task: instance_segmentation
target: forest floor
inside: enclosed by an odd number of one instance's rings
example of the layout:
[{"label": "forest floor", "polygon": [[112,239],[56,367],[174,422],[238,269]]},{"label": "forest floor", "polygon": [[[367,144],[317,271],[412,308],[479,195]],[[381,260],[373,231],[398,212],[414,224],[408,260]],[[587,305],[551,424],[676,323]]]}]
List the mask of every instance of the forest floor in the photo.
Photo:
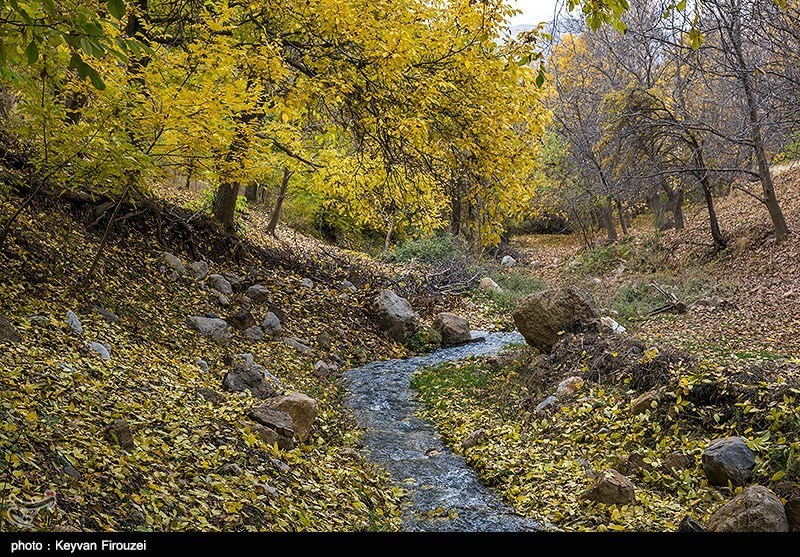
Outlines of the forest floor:
[{"label": "forest floor", "polygon": [[[565,334],[550,358],[537,357],[531,349],[511,350],[505,357],[458,362],[426,370],[413,379],[426,410],[421,415],[436,422],[452,449],[463,454],[485,481],[528,516],[567,530],[674,530],[686,514],[703,521],[742,488],[710,486],[704,475],[700,456],[710,439],[741,435],[758,457],[752,482],[769,486],[784,499],[797,499],[800,472],[800,271],[800,172],[790,169],[776,178],[776,188],[793,235],[784,243],[776,245],[766,210],[740,190],[717,202],[721,226],[730,238],[729,248],[716,256],[711,253],[704,211],[691,208],[686,231],[653,232],[651,219],[636,222],[629,236],[615,244],[583,249],[576,236],[528,236],[514,239],[524,270],[551,287],[574,285],[593,295],[601,311],[627,327],[628,335]],[[581,498],[597,473],[609,467],[628,475],[636,487],[636,500],[624,506],[606,506]],[[533,409],[571,375],[587,380],[580,392],[539,413]],[[687,313],[647,314],[665,302],[650,283],[661,284],[689,306]],[[480,428],[487,433],[487,443],[464,450],[460,442]],[[647,411],[633,412],[632,401],[647,392],[657,401]]]}]

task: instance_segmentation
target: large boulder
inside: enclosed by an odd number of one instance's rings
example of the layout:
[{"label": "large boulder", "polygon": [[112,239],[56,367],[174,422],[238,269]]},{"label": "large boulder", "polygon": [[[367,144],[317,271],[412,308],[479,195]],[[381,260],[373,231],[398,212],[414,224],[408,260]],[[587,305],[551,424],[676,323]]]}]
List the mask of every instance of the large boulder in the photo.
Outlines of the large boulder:
[{"label": "large boulder", "polygon": [[187,318],[187,326],[192,329],[200,333],[202,336],[209,337],[217,341],[224,340],[229,337],[228,327],[228,323],[222,319],[197,316],[192,316]]},{"label": "large boulder", "polygon": [[729,502],[724,505],[713,514],[708,523],[708,530],[715,532],[788,532],[789,528],[785,511],[782,502],[774,493],[764,486],[751,486],[746,488]]},{"label": "large boulder", "polygon": [[391,290],[383,289],[374,301],[375,316],[382,330],[397,342],[404,343],[416,332],[419,326],[419,316],[406,299],[399,296]]},{"label": "large boulder", "polygon": [[231,371],[227,373],[223,381],[223,387],[229,391],[248,391],[257,398],[262,399],[271,397],[278,393],[282,388],[280,381],[268,372],[260,365],[254,362],[252,354],[247,354],[237,355],[238,363]]},{"label": "large boulder", "polygon": [[291,416],[295,436],[301,443],[307,438],[318,412],[318,405],[316,400],[301,393],[290,393],[279,397],[271,399],[268,403],[270,406],[286,413]]},{"label": "large boulder", "polygon": [[[282,437],[292,439],[295,434],[293,421],[291,416],[286,412],[267,404],[252,408],[247,414],[250,419],[272,430]],[[272,442],[270,439],[264,439],[268,442]]]},{"label": "large boulder", "polygon": [[591,486],[584,492],[583,497],[589,500],[609,505],[624,505],[630,503],[635,500],[635,488],[631,481],[625,476],[613,469],[607,469],[600,473],[595,479]]},{"label": "large boulder", "polygon": [[736,486],[742,486],[746,484],[750,477],[755,464],[755,456],[741,437],[732,437],[714,440],[710,443],[702,454],[702,463],[705,474],[711,484],[721,486],[727,486],[729,481]]},{"label": "large boulder", "polygon": [[557,341],[561,331],[568,330],[578,324],[587,324],[596,320],[598,316],[596,309],[588,297],[573,288],[557,288],[529,295],[520,301],[513,313],[513,317],[516,325],[528,344],[544,352],[549,353]]},{"label": "large boulder", "polygon": [[468,320],[464,318],[448,312],[438,313],[433,322],[433,328],[440,333],[442,339],[441,343],[443,346],[452,345],[468,342],[471,338],[470,326]]}]

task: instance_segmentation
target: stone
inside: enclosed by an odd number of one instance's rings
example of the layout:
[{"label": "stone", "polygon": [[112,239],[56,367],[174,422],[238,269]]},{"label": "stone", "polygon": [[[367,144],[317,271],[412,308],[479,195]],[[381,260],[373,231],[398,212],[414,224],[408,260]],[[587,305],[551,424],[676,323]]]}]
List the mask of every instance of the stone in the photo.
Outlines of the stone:
[{"label": "stone", "polygon": [[[28,318],[29,323],[41,327],[47,327],[50,323],[50,317],[43,315],[36,315]],[[1,330],[2,328],[2,322],[0,319],[0,340],[3,334]]]},{"label": "stone", "polygon": [[624,505],[635,501],[635,488],[631,481],[625,476],[613,469],[608,469],[599,473],[590,487],[584,492],[583,497],[589,500],[609,505]]},{"label": "stone", "polygon": [[189,264],[188,266],[191,272],[196,280],[202,280],[208,275],[209,271],[209,267],[206,261],[196,261]]},{"label": "stone", "polygon": [[305,355],[313,357],[315,354],[313,350],[308,346],[300,340],[296,338],[287,338],[284,342],[289,346],[295,348],[299,352]]},{"label": "stone", "polygon": [[254,424],[247,427],[263,442],[268,445],[272,445],[277,444],[279,449],[284,450],[291,450],[294,446],[293,437],[280,434],[271,428],[260,424]]},{"label": "stone", "polygon": [[310,289],[314,289],[315,285],[314,281],[308,278],[304,278],[300,280],[300,284],[306,288]]},{"label": "stone", "polygon": [[705,532],[706,530],[704,526],[698,521],[691,517],[687,515],[681,520],[677,532]]},{"label": "stone", "polygon": [[556,397],[562,399],[571,397],[583,388],[585,381],[580,377],[574,376],[563,380],[558,384],[556,392]]},{"label": "stone", "polygon": [[774,493],[764,486],[753,485],[746,488],[739,494],[716,511],[707,522],[708,530],[714,532],[788,532],[789,528],[786,514],[782,502]]},{"label": "stone", "polygon": [[225,295],[220,293],[216,298],[216,302],[221,306],[219,307],[228,308],[232,305],[229,297]]},{"label": "stone", "polygon": [[374,300],[373,304],[376,318],[380,327],[391,338],[397,342],[404,343],[419,329],[419,316],[406,299],[399,296],[391,290],[383,289]]},{"label": "stone", "polygon": [[296,438],[302,443],[308,436],[318,413],[318,404],[316,400],[301,393],[295,393],[286,394],[268,401],[269,405],[284,412],[288,413],[291,418],[294,425],[294,433]]},{"label": "stone", "polygon": [[83,328],[81,323],[76,314],[72,310],[68,310],[65,320],[67,324],[76,334],[81,335],[83,334]]},{"label": "stone", "polygon": [[221,319],[197,316],[192,316],[187,318],[186,322],[188,327],[198,332],[205,337],[209,337],[215,340],[219,341],[227,339],[230,335],[228,330],[229,326],[227,322]]},{"label": "stone", "polygon": [[441,344],[445,346],[460,344],[471,340],[471,335],[469,321],[464,318],[448,312],[438,313],[433,322],[433,329],[440,333],[442,339]]},{"label": "stone", "polygon": [[162,258],[171,269],[181,276],[186,275],[187,271],[185,266],[181,259],[172,254],[168,252],[162,252]]},{"label": "stone", "polygon": [[223,466],[220,470],[220,475],[228,475],[237,476],[242,474],[243,472],[242,468],[236,463],[230,463]]},{"label": "stone", "polygon": [[256,341],[262,340],[265,335],[264,331],[261,327],[257,326],[249,327],[243,331],[243,336],[249,340]]},{"label": "stone", "polygon": [[501,261],[501,265],[508,268],[516,266],[517,262],[515,258],[509,255],[507,255],[503,257]]},{"label": "stone", "polygon": [[265,404],[264,405],[253,408],[247,414],[249,418],[261,425],[271,429],[278,435],[292,439],[295,435],[293,419],[288,413],[272,406]]},{"label": "stone", "polygon": [[321,378],[328,377],[333,371],[330,365],[323,361],[321,359],[315,363],[314,368],[314,375]]},{"label": "stone", "polygon": [[256,398],[263,399],[271,397],[278,393],[282,388],[280,381],[275,377],[267,372],[263,367],[255,362],[252,354],[247,353],[236,356],[237,363],[233,369],[226,374],[223,380],[223,386],[225,390],[237,392],[248,391]]},{"label": "stone", "polygon": [[207,281],[208,285],[213,289],[217,291],[221,294],[227,296],[233,294],[232,284],[222,275],[218,274],[209,274]]},{"label": "stone", "polygon": [[196,392],[202,396],[206,400],[213,403],[219,404],[225,402],[225,397],[221,394],[214,390],[206,387],[197,387]]},{"label": "stone", "polygon": [[352,293],[356,293],[358,290],[356,286],[351,282],[348,280],[344,280],[341,282],[341,286],[343,289]]},{"label": "stone", "polygon": [[238,293],[243,292],[247,289],[247,281],[236,273],[230,272],[224,272],[223,276],[230,284],[234,292]]},{"label": "stone", "polygon": [[93,311],[101,316],[108,322],[114,324],[118,323],[120,320],[118,316],[112,312],[100,306],[95,305],[91,307]]},{"label": "stone", "polygon": [[800,532],[800,497],[796,496],[795,497],[789,498],[784,505],[784,509],[788,521],[789,531],[795,533]]},{"label": "stone", "polygon": [[209,371],[209,366],[207,362],[203,359],[198,357],[195,361],[196,365],[198,365],[203,372],[208,373]]},{"label": "stone", "polygon": [[529,267],[534,270],[537,270],[543,267],[543,263],[539,260],[535,260],[530,263]]},{"label": "stone", "polygon": [[280,320],[274,312],[268,312],[264,318],[261,326],[267,336],[273,338],[282,332],[282,326]]},{"label": "stone", "polygon": [[80,480],[82,477],[82,475],[76,468],[69,464],[66,464],[60,471],[74,480]]},{"label": "stone", "polygon": [[86,347],[89,352],[98,356],[103,360],[107,360],[111,358],[109,349],[108,345],[100,344],[102,343],[92,341],[88,343]]},{"label": "stone", "polygon": [[637,415],[642,414],[657,407],[661,395],[656,391],[649,391],[632,400],[630,407],[631,415]]},{"label": "stone", "polygon": [[615,334],[624,334],[627,330],[626,328],[610,317],[605,316],[600,318],[601,327]]},{"label": "stone", "polygon": [[332,341],[331,337],[329,333],[323,331],[316,335],[316,344],[317,348],[323,352],[330,352],[332,345]]},{"label": "stone", "polygon": [[133,449],[135,445],[130,426],[125,419],[115,419],[112,423],[108,425],[105,431],[105,437],[108,441],[118,445],[123,449],[128,450]]},{"label": "stone", "polygon": [[557,401],[557,397],[550,395],[541,402],[536,406],[534,412],[538,414],[543,412],[547,409],[554,405]]},{"label": "stone", "polygon": [[462,441],[461,446],[463,450],[465,450],[481,445],[486,444],[489,440],[488,436],[485,430],[481,429],[473,432],[465,439]]},{"label": "stone", "polygon": [[755,456],[741,437],[731,437],[714,440],[706,448],[702,456],[703,469],[707,478],[712,485],[725,486],[730,482],[735,486],[744,486],[750,478],[755,462]]},{"label": "stone", "polygon": [[4,315],[0,315],[0,342],[6,341],[16,343],[20,342],[22,340],[20,335],[10,322]]},{"label": "stone", "polygon": [[598,316],[594,306],[587,296],[573,288],[555,288],[527,296],[520,301],[513,313],[514,322],[528,344],[548,354],[558,340],[560,331],[568,330],[577,325],[585,325],[597,320]]},{"label": "stone", "polygon": [[261,303],[267,301],[271,295],[270,290],[266,287],[262,285],[258,284],[254,284],[246,290],[246,295],[255,303]]},{"label": "stone", "polygon": [[691,468],[693,463],[689,456],[679,451],[675,451],[668,454],[662,459],[662,463],[661,465],[662,469],[670,471],[676,471],[685,470]]},{"label": "stone", "polygon": [[499,284],[495,282],[491,277],[485,277],[480,280],[479,284],[479,288],[484,291],[490,292],[501,293],[503,291]]},{"label": "stone", "polygon": [[246,309],[241,309],[225,319],[226,322],[237,330],[242,331],[250,327],[256,326],[256,322],[255,319],[250,311]]}]

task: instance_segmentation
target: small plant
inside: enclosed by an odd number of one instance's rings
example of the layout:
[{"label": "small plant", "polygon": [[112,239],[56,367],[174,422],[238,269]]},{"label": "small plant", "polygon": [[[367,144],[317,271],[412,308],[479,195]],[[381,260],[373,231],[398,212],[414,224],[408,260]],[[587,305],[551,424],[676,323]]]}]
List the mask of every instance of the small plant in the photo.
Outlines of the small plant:
[{"label": "small plant", "polygon": [[389,258],[394,261],[402,262],[414,259],[419,261],[431,263],[449,258],[454,255],[459,251],[452,235],[446,232],[441,232],[430,236],[412,237],[398,244]]},{"label": "small plant", "polygon": [[429,328],[422,328],[411,336],[407,342],[407,346],[411,351],[419,353],[424,353],[433,351],[441,347],[442,339],[441,334],[436,330]]},{"label": "small plant", "polygon": [[486,292],[482,291],[475,294],[479,297],[487,297],[493,301],[500,311],[506,312],[511,311],[516,308],[519,301],[526,296],[532,293],[543,291],[547,288],[547,284],[539,277],[517,270],[506,270],[508,271],[488,273],[490,277],[503,289],[499,292],[491,291]]}]

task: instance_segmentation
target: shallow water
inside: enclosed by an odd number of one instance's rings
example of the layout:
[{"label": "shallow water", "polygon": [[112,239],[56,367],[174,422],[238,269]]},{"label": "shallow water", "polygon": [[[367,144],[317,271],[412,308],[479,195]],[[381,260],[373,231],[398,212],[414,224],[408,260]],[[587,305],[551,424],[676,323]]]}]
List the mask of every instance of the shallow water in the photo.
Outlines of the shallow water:
[{"label": "shallow water", "polygon": [[366,430],[363,440],[368,459],[388,469],[394,482],[410,492],[410,503],[404,511],[404,529],[410,531],[533,531],[541,529],[540,525],[516,514],[512,508],[502,502],[497,494],[483,484],[462,458],[448,449],[432,424],[422,420],[415,415],[418,406],[410,386],[411,377],[418,368],[480,355],[490,355],[510,344],[523,342],[521,335],[514,333],[492,333],[485,335],[485,341],[440,350],[430,354],[409,359],[374,362],[346,372],[345,379],[348,389],[347,404],[354,412],[359,426]]}]

